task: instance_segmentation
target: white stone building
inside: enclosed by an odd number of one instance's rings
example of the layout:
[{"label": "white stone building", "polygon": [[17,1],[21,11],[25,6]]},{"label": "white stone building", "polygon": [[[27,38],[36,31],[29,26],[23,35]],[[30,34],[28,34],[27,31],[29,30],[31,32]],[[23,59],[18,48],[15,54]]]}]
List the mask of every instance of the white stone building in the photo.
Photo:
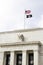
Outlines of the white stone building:
[{"label": "white stone building", "polygon": [[20,30],[13,31],[5,32],[0,32],[0,65],[43,65],[43,28],[34,28],[36,29],[32,29]]}]

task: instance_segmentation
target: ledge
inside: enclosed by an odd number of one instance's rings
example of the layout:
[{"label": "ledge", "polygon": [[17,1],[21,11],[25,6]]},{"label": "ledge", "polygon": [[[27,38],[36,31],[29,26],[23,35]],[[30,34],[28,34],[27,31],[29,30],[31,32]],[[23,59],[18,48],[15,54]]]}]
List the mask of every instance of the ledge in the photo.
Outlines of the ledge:
[{"label": "ledge", "polygon": [[9,31],[0,32],[0,34],[4,34],[13,33],[24,32],[32,31],[43,30],[43,28],[32,28],[28,29],[21,29],[17,30]]},{"label": "ledge", "polygon": [[39,45],[40,47],[41,43],[40,41],[30,41],[28,42],[17,42],[13,43],[15,42],[11,43],[6,43],[0,44],[0,47],[9,46],[16,46],[27,45]]}]

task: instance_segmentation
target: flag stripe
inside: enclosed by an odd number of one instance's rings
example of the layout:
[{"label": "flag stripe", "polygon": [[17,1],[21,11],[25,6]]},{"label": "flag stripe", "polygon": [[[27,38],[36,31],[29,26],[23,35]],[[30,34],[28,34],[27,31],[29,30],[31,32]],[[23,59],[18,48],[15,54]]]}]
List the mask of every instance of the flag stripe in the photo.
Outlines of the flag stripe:
[{"label": "flag stripe", "polygon": [[30,10],[26,10],[25,13],[26,14],[28,14],[32,12]]}]

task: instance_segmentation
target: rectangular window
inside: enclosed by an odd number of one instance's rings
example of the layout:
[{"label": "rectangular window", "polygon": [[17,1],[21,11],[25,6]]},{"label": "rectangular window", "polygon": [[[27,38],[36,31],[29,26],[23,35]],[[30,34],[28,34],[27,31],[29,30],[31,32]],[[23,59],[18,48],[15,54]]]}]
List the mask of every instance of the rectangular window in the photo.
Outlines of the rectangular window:
[{"label": "rectangular window", "polygon": [[5,53],[5,58],[4,56],[5,61],[4,59],[4,65],[10,65],[10,53]]},{"label": "rectangular window", "polygon": [[33,53],[29,53],[28,57],[28,61],[29,61],[28,65],[33,65],[34,64],[33,60],[34,62],[34,58]]},{"label": "rectangular window", "polygon": [[17,54],[16,58],[17,56],[16,61],[16,65],[22,65],[22,54]]}]

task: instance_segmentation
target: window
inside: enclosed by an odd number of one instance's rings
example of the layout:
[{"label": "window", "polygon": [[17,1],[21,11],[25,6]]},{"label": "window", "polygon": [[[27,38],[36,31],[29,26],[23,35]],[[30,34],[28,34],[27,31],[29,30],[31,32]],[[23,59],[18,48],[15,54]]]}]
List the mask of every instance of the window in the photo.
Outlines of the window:
[{"label": "window", "polygon": [[28,65],[33,65],[33,64],[34,58],[33,60],[34,56],[33,58],[33,53],[29,53],[28,57],[28,61],[29,61]]},{"label": "window", "polygon": [[10,65],[10,53],[5,53],[5,57],[4,60],[5,58],[4,63],[5,61],[4,65]]},{"label": "window", "polygon": [[22,54],[17,54],[16,65],[22,65]]}]

